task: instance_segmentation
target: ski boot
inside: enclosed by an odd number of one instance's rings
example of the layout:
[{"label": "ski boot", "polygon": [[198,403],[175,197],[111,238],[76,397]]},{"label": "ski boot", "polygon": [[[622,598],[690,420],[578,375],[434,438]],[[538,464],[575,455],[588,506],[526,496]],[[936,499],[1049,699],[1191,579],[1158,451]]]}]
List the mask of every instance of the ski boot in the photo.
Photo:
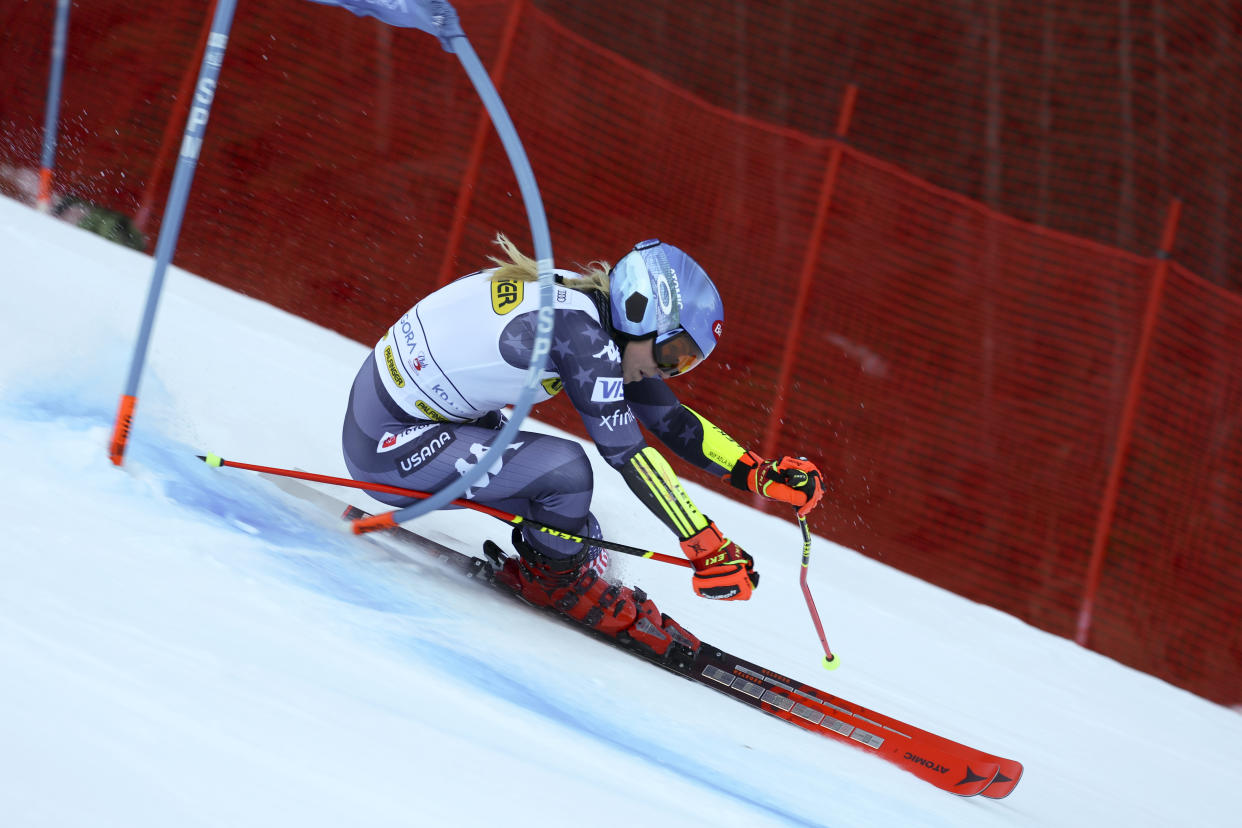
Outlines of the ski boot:
[{"label": "ski boot", "polygon": [[607,553],[596,546],[587,546],[569,559],[554,559],[539,552],[529,545],[519,528],[515,527],[512,540],[519,557],[506,556],[492,541],[485,542],[484,551],[498,566],[494,578],[532,605],[551,608],[587,627],[656,658],[677,664],[688,663],[699,647],[700,641],[674,620],[662,614],[643,590],[610,583],[601,575],[607,564]]}]

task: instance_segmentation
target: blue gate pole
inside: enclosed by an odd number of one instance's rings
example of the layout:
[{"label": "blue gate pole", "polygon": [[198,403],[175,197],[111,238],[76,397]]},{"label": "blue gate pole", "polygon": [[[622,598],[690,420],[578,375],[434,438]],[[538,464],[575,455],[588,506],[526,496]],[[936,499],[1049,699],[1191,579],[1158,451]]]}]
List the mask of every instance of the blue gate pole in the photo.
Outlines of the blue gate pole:
[{"label": "blue gate pole", "polygon": [[56,16],[53,35],[49,84],[45,107],[45,117],[38,193],[35,207],[42,212],[49,212],[51,207],[51,188],[56,150],[60,103],[66,52],[67,31],[71,4],[71,0],[57,0]]},{"label": "blue gate pole", "polygon": [[554,283],[552,248],[547,219],[534,174],[512,121],[487,73],[464,34],[448,40],[479,94],[507,153],[518,182],[530,223],[535,250],[541,299],[531,359],[522,390],[509,420],[490,444],[485,455],[464,475],[426,499],[390,513],[395,524],[408,521],[447,505],[460,496],[478,479],[500,464],[503,452],[510,444],[533,405],[535,393],[548,356],[554,325],[553,301]]},{"label": "blue gate pole", "polygon": [[155,250],[155,266],[125,388],[120,402],[109,448],[110,458],[115,465],[121,466],[128,441],[139,385],[166,271],[175,250],[185,209],[228,41],[237,0],[218,0],[185,129],[168,201]]}]

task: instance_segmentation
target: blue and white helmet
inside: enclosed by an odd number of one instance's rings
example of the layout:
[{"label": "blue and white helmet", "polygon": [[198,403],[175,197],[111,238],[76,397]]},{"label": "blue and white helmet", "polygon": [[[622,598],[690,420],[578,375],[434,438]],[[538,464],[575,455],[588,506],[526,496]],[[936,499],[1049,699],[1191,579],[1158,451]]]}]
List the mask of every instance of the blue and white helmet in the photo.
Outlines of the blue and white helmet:
[{"label": "blue and white helmet", "polygon": [[710,354],[722,333],[724,312],[720,295],[705,271],[687,254],[675,246],[653,239],[640,243],[614,266],[610,274],[611,321],[615,331],[625,338],[638,339],[654,335],[657,361],[673,375],[687,372]]}]

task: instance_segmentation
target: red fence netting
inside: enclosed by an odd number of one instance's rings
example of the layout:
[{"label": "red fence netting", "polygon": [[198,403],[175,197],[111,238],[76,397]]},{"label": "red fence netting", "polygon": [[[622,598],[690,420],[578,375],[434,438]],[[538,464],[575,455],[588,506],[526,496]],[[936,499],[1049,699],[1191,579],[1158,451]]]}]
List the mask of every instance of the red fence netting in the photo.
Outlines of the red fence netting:
[{"label": "red fence netting", "polygon": [[[1220,286],[1239,283],[1238,125],[1238,10],[1213,4],[1133,3],[1125,16],[1111,3],[1012,5],[805,2],[581,5],[560,0],[466,0],[456,3],[476,51],[492,70],[530,156],[547,208],[558,266],[619,257],[636,241],[656,235],[693,252],[721,287],[729,317],[717,357],[679,384],[679,393],[745,444],[814,454],[831,484],[814,529],[882,561],[1068,637],[1089,590],[1087,572],[1115,456],[1124,454],[1093,607],[1092,647],[1219,702],[1242,702],[1242,370],[1242,300]],[[480,267],[496,229],[529,246],[525,214],[507,159],[458,63],[431,37],[296,0],[241,0],[175,260],[176,264],[366,342],[445,274]],[[57,171],[59,187],[134,215],[151,208],[146,230],[154,238],[184,117],[185,92],[209,10],[188,0],[72,9]],[[0,8],[0,165],[37,167],[53,4],[16,0]],[[1133,410],[1127,410],[1166,208],[1175,193],[1186,205]],[[843,92],[857,82],[859,102],[835,178],[826,175]],[[809,256],[814,266],[799,337],[786,355],[800,277]],[[538,417],[577,430],[564,401],[540,407]],[[789,355],[794,370],[783,388],[780,367]]]}]

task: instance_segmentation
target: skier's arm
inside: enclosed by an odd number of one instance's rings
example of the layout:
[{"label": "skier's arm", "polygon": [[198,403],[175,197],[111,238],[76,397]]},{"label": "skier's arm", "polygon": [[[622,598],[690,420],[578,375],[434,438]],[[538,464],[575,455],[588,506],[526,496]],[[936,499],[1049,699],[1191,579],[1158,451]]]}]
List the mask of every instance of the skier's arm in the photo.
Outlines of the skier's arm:
[{"label": "skier's arm", "polygon": [[618,470],[638,499],[680,539],[683,550],[694,566],[693,587],[703,597],[727,600],[746,600],[759,580],[750,555],[723,536],[714,523],[699,511],[681,485],[665,458],[654,448],[647,446],[622,389],[620,355],[594,319],[582,311],[569,311],[558,315],[555,342],[549,358],[562,381],[566,392],[605,461]]},{"label": "skier's arm", "polygon": [[587,432],[605,461],[614,468],[620,468],[629,457],[646,446],[646,442],[625,399],[620,361],[620,353],[594,317],[579,309],[557,312],[553,347],[549,354],[550,368],[560,376],[566,395],[581,417]]},{"label": "skier's arm", "polygon": [[679,456],[694,465],[729,482],[737,488],[791,504],[799,509],[799,516],[805,516],[819,503],[823,493],[822,475],[814,464],[804,458],[785,456],[777,460],[766,460],[756,453],[745,449],[726,433],[697,412],[681,403],[662,379],[648,378],[626,385],[626,396],[640,421]]},{"label": "skier's arm", "polygon": [[656,449],[648,446],[633,454],[619,470],[623,478],[637,497],[679,537],[683,551],[696,569],[691,583],[697,595],[707,598],[729,600],[747,600],[759,581],[752,557],[738,546],[724,537],[714,522],[700,512],[688,496],[668,462]]},{"label": "skier's arm", "polygon": [[638,419],[665,445],[685,461],[716,476],[728,475],[746,450],[721,429],[694,410],[682,404],[662,379],[648,378],[625,385],[626,399]]},{"label": "skier's arm", "polygon": [[686,493],[665,458],[645,441],[627,397],[630,386],[622,390],[620,353],[594,319],[584,312],[572,311],[558,314],[555,343],[549,358],[561,378],[566,392],[605,461],[619,471],[639,500],[683,541],[694,536],[711,522],[702,515]]}]

